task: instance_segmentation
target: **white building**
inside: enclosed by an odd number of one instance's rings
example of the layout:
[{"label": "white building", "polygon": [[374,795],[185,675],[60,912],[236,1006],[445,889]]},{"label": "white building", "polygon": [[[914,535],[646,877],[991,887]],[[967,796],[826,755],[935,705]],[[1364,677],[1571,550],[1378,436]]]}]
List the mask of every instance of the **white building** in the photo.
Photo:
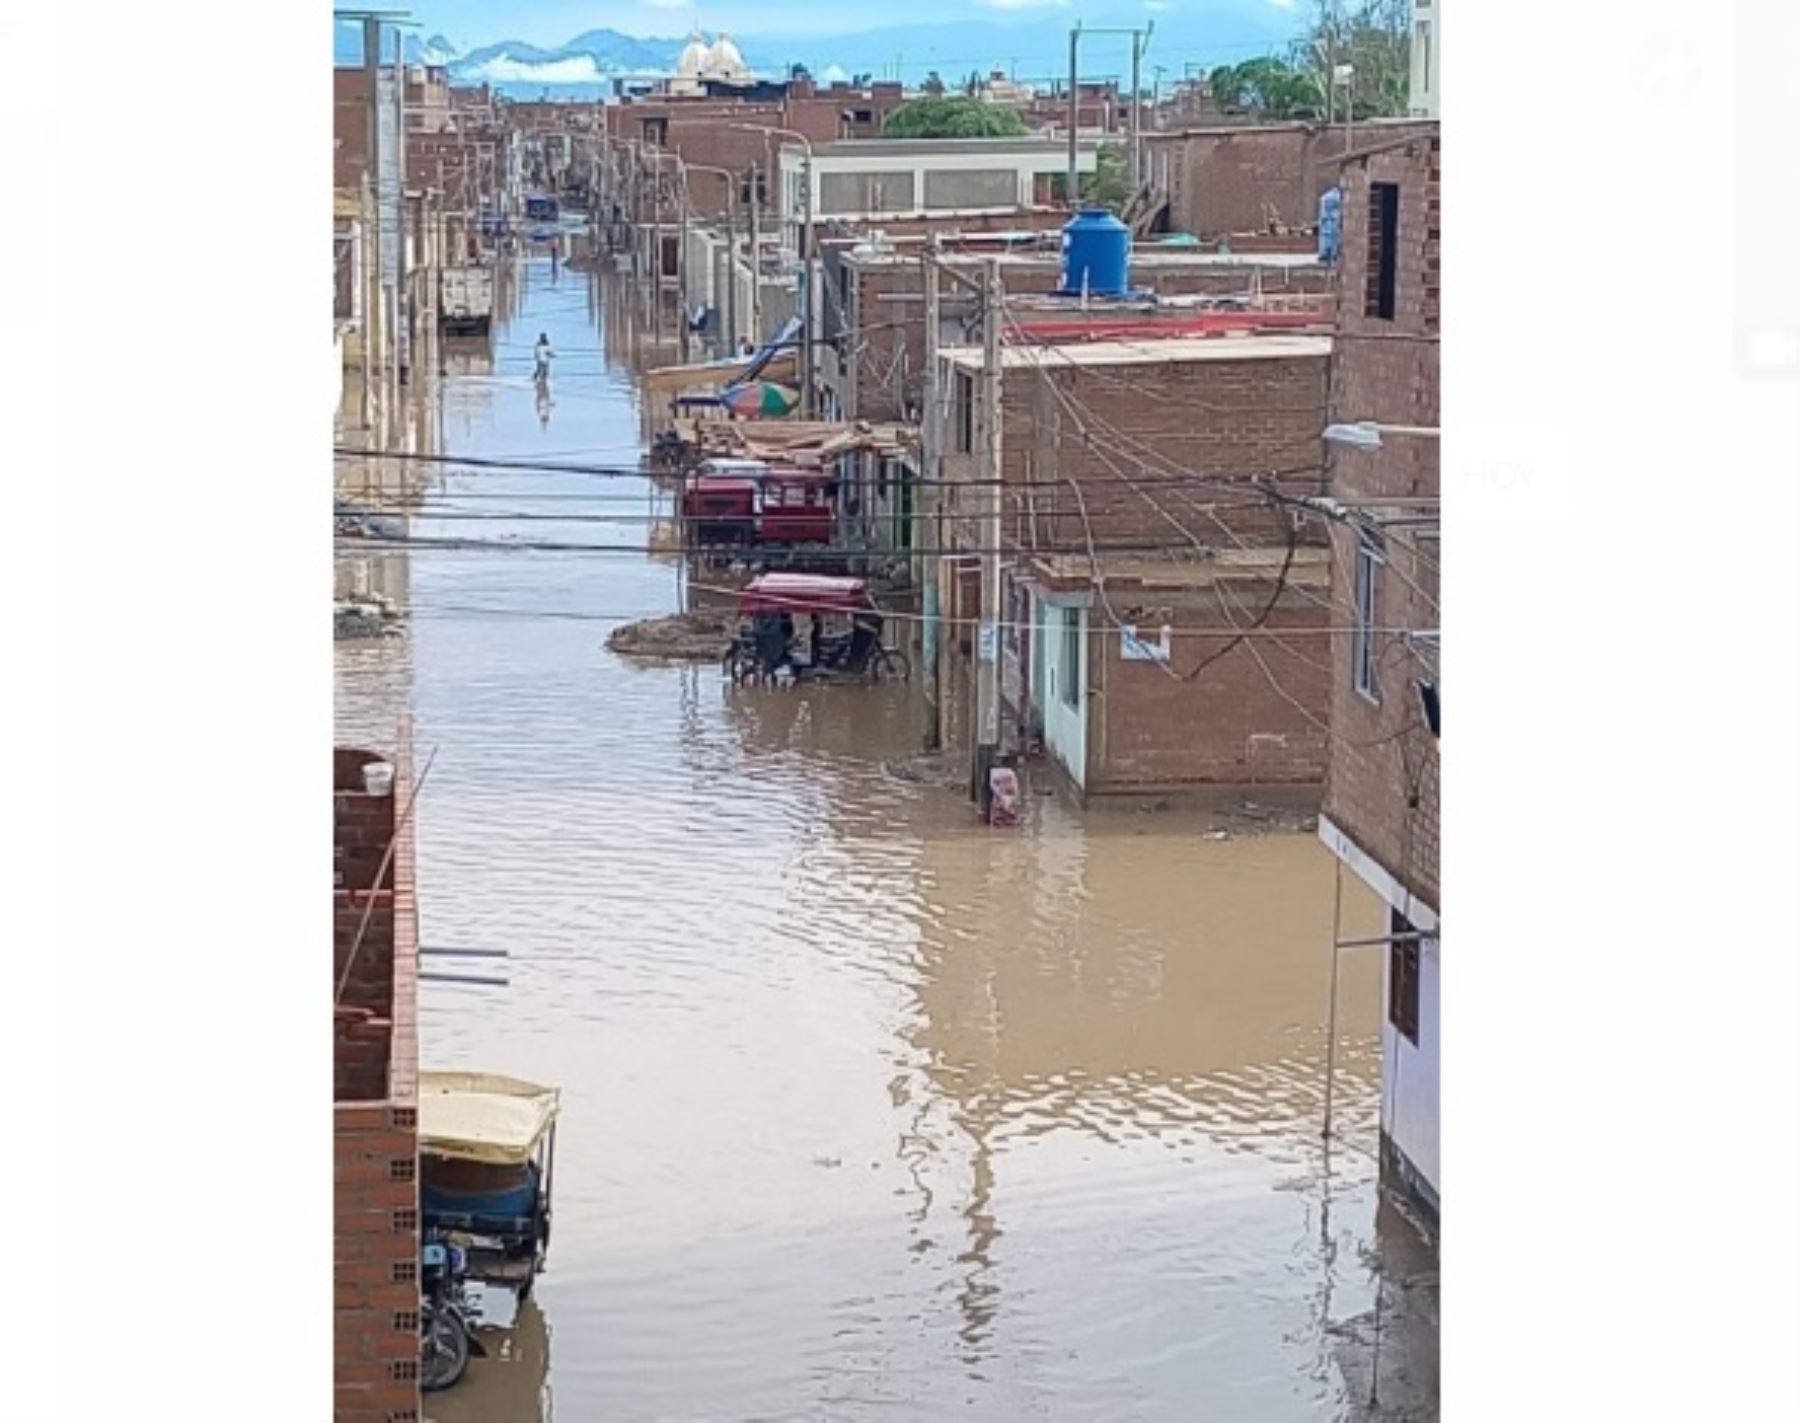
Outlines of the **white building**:
[{"label": "white building", "polygon": [[704,93],[706,81],[747,83],[754,77],[733,40],[722,31],[710,45],[701,33],[696,31],[691,34],[677,62],[675,75],[667,83],[667,93],[674,95],[698,95]]},{"label": "white building", "polygon": [[1413,0],[1409,108],[1409,116],[1435,119],[1439,118],[1439,88],[1440,84],[1438,10],[1441,0]]},{"label": "white building", "polygon": [[[1011,138],[905,140],[901,139],[844,140],[813,145],[811,152],[812,215],[816,223],[835,218],[852,221],[912,216],[1001,214],[1048,201],[1048,180],[1067,172],[1067,147],[1059,141],[1023,136]],[[779,203],[784,235],[790,247],[802,215],[807,152],[796,144],[782,147]],[[1078,172],[1093,172],[1096,165],[1096,144],[1085,141],[1078,149]]]}]

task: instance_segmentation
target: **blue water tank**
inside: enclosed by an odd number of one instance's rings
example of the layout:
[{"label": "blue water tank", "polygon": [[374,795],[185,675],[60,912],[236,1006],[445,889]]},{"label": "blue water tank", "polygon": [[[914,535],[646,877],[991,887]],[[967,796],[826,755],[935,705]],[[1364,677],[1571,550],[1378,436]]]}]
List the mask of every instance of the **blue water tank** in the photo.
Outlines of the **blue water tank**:
[{"label": "blue water tank", "polygon": [[1318,251],[1321,264],[1330,265],[1337,261],[1340,247],[1343,196],[1340,188],[1334,186],[1323,194],[1320,200],[1318,228]]},{"label": "blue water tank", "polygon": [[1123,296],[1128,289],[1131,236],[1130,229],[1105,208],[1090,208],[1082,211],[1062,229],[1062,291],[1067,294],[1086,293],[1099,296]]}]

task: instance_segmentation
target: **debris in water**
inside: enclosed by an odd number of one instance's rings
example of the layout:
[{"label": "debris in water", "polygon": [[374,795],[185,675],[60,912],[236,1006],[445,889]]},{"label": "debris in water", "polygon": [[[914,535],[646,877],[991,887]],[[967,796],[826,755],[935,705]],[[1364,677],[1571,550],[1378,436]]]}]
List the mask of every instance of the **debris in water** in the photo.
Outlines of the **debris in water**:
[{"label": "debris in water", "polygon": [[717,661],[722,658],[734,634],[734,616],[726,611],[682,613],[625,624],[614,630],[605,641],[608,650],[623,656],[662,661]]}]

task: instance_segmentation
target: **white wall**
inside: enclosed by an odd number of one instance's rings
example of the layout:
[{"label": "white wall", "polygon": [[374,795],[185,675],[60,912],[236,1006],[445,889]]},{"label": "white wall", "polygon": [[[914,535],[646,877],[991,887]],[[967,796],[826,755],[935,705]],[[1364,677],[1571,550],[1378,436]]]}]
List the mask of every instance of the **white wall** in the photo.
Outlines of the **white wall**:
[{"label": "white wall", "polygon": [[[1383,1030],[1382,1129],[1427,1183],[1435,1197],[1439,1194],[1439,1101],[1440,1065],[1439,941],[1421,940],[1418,1041],[1416,1046],[1387,1021]],[[1387,1002],[1385,966],[1383,1003]]]},{"label": "white wall", "polygon": [[1435,119],[1439,117],[1439,94],[1441,83],[1439,60],[1439,10],[1442,0],[1413,0],[1411,23],[1409,116]]},{"label": "white wall", "polygon": [[1440,936],[1421,941],[1420,964],[1419,1042],[1413,1045],[1385,1019],[1388,996],[1388,950],[1374,950],[1383,954],[1383,1042],[1381,1127],[1437,1196],[1439,1192],[1439,1087],[1441,1071],[1439,982],[1441,927],[1436,908],[1412,896],[1378,862],[1327,817],[1319,817],[1318,836],[1346,868],[1357,874],[1388,906],[1403,915],[1421,932]]},{"label": "white wall", "polygon": [[[872,219],[905,215],[895,211],[863,214],[825,213],[822,204],[823,175],[910,172],[913,180],[913,215],[940,209],[927,207],[927,174],[1011,171],[1016,181],[1014,201],[1006,206],[967,210],[1003,212],[1032,205],[1037,177],[1066,175],[1066,155],[1037,148],[1011,153],[986,149],[920,154],[903,150],[882,152],[873,144],[870,152],[853,154],[815,154],[812,165],[812,198],[815,224],[825,217],[851,218],[862,216]],[[785,233],[801,222],[803,155],[795,148],[781,150],[780,214]],[[1097,151],[1093,145],[1082,145],[1077,152],[1077,172],[1090,173],[1097,169]]]},{"label": "white wall", "polygon": [[[1046,751],[1061,764],[1077,786],[1085,786],[1085,777],[1089,658],[1086,610],[1064,609],[1046,605],[1033,598],[1035,634],[1042,641],[1044,677],[1041,696]],[[1080,683],[1082,690],[1077,706],[1072,709],[1063,699],[1063,643],[1066,618],[1076,618],[1080,631]]]}]

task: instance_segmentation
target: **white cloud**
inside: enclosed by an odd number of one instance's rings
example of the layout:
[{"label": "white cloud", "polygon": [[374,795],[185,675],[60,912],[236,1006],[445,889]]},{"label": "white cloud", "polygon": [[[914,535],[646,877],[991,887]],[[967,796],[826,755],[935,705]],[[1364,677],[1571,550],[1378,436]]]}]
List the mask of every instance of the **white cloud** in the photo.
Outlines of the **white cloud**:
[{"label": "white cloud", "polygon": [[493,83],[596,84],[605,82],[606,78],[591,55],[576,55],[545,62],[519,61],[504,53],[473,67],[465,77]]},{"label": "white cloud", "polygon": [[1294,9],[1296,4],[1296,0],[1266,0],[1267,3],[1274,8],[1286,11]]},{"label": "white cloud", "polygon": [[690,0],[644,0],[652,8],[662,10],[672,10],[686,8]]},{"label": "white cloud", "polygon": [[828,84],[832,83],[845,82],[851,77],[849,72],[835,64],[831,64],[818,77]]}]

